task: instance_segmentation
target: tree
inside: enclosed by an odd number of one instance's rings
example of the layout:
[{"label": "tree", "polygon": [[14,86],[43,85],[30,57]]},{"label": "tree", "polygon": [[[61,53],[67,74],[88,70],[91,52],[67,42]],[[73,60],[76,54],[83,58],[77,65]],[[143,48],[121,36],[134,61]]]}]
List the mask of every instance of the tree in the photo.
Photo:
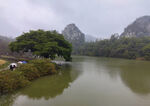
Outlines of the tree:
[{"label": "tree", "polygon": [[150,60],[150,42],[149,44],[143,47],[143,53],[145,54],[145,58],[148,60]]},{"label": "tree", "polygon": [[96,56],[109,57],[125,58],[132,59],[143,59],[150,60],[150,37],[125,37],[119,36],[116,34],[114,35],[112,35],[110,39],[106,39],[93,42],[85,42],[83,46],[80,49],[78,53],[79,53],[78,55]]},{"label": "tree", "polygon": [[20,51],[24,52],[28,52],[30,50],[34,55],[39,56],[46,58],[56,59],[55,58],[56,56],[60,56],[64,58],[66,61],[70,61],[71,59],[71,57],[72,47],[70,43],[64,39],[63,35],[62,35],[55,31],[49,31],[39,30],[35,31],[31,30],[30,32],[24,33],[20,36],[16,38],[16,41],[12,42],[9,46],[12,52],[20,52]]}]

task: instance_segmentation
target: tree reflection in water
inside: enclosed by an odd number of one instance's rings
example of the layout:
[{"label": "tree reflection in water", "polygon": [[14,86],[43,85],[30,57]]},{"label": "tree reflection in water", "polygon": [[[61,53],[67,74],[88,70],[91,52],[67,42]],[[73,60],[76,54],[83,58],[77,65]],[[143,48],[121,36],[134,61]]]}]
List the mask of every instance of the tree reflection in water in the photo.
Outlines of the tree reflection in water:
[{"label": "tree reflection in water", "polygon": [[[67,66],[66,65],[67,69],[68,70],[65,70],[61,71],[58,75],[54,75],[46,77],[44,77],[34,82],[33,83],[32,85],[26,88],[20,92],[21,94],[26,95],[30,98],[35,99],[45,98],[47,101],[49,98],[53,98],[63,93],[64,89],[68,88],[71,82],[72,82],[78,77],[79,73],[73,73],[75,75],[73,75],[75,77],[72,77],[72,75],[71,75],[73,70],[72,69],[68,64]],[[77,72],[79,71],[74,71]]]},{"label": "tree reflection in water", "polygon": [[45,98],[43,99],[47,100],[51,98],[55,98],[57,96],[62,94],[64,90],[65,89],[69,87],[72,82],[76,80],[79,75],[81,71],[75,70],[75,68],[72,68],[71,64],[69,65],[65,64],[67,65],[63,65],[61,70],[60,70],[59,74],[54,75],[50,76],[43,77],[37,80],[33,81],[31,85],[25,88],[20,90],[15,94],[9,95],[9,96],[7,95],[0,98],[0,106],[12,106],[13,103],[16,98],[21,95],[26,96],[32,99],[38,99]]},{"label": "tree reflection in water", "polygon": [[15,101],[16,96],[11,94],[11,96],[9,93],[8,95],[4,95],[0,97],[0,106],[12,106],[14,99]]},{"label": "tree reflection in water", "polygon": [[123,83],[132,91],[137,94],[144,95],[146,95],[150,93],[150,65],[149,61],[139,61],[133,60],[117,59],[106,59],[106,62],[105,60],[105,59],[101,61],[101,64],[106,71],[110,76],[113,79],[119,75]]},{"label": "tree reflection in water", "polygon": [[129,65],[125,67],[125,66],[121,68],[121,72],[120,75],[123,82],[135,93],[145,95],[150,93],[150,65],[148,65],[146,61],[144,64],[144,62],[140,64],[134,64],[134,63]]}]

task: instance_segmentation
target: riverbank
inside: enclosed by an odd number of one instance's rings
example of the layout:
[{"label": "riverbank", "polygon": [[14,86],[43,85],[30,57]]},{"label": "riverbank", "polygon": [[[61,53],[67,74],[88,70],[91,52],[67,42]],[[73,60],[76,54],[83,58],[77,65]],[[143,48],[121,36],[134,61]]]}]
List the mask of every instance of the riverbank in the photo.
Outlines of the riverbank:
[{"label": "riverbank", "polygon": [[131,59],[146,60],[150,60],[150,37],[125,37],[111,36],[111,38],[110,39],[106,39],[93,42],[84,43],[79,49],[76,54],[80,55],[93,56],[105,57],[120,58]]},{"label": "riverbank", "polygon": [[29,85],[31,81],[43,76],[50,75],[57,73],[57,65],[49,61],[51,60],[47,59],[38,59],[36,60],[32,60],[27,63],[29,64],[24,64],[17,68],[16,70],[12,71],[9,70],[3,71],[0,72],[0,95],[3,94],[12,92],[20,88],[22,88]]},{"label": "riverbank", "polygon": [[130,60],[126,59],[98,57],[78,56],[73,56],[73,61],[69,64],[61,66],[61,71],[57,74],[39,78],[35,80],[28,86],[13,93],[0,97],[0,106],[57,106],[75,106],[73,105],[82,106],[87,106],[91,105],[96,106],[124,106],[140,106],[138,105],[147,106],[150,102],[150,83],[149,85],[150,79],[150,61],[142,61]]}]

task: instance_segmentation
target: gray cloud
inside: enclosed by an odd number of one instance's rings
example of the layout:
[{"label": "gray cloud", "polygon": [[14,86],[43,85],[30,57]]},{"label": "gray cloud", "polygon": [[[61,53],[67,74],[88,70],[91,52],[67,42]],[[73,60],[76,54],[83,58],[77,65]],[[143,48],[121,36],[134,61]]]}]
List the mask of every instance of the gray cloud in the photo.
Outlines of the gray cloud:
[{"label": "gray cloud", "polygon": [[4,35],[14,37],[19,35],[23,32],[25,32],[32,29],[41,29],[50,30],[55,29],[61,32],[66,25],[70,23],[75,23],[84,33],[93,35],[94,36],[101,38],[106,38],[110,37],[111,34],[116,33],[121,33],[125,27],[137,18],[144,15],[149,15],[150,13],[149,9],[150,1],[146,0],[0,0],[0,35]]}]

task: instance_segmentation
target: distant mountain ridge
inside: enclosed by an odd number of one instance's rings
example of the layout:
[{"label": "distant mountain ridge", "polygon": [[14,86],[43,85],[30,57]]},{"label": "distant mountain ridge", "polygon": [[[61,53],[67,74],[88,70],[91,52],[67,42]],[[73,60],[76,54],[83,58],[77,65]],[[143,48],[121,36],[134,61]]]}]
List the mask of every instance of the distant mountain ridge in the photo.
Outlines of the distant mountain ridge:
[{"label": "distant mountain ridge", "polygon": [[0,35],[0,45],[2,45],[2,43],[7,43],[7,44],[15,40],[11,38],[10,38]]},{"label": "distant mountain ridge", "polygon": [[8,47],[8,46],[11,41],[15,41],[13,39],[3,36],[0,35],[0,55],[5,54],[7,54],[9,50]]},{"label": "distant mountain ridge", "polygon": [[127,26],[128,27],[124,29],[124,31],[121,35],[121,36],[132,37],[139,37],[146,36],[150,36],[150,16],[145,16],[138,18],[131,24]]}]

